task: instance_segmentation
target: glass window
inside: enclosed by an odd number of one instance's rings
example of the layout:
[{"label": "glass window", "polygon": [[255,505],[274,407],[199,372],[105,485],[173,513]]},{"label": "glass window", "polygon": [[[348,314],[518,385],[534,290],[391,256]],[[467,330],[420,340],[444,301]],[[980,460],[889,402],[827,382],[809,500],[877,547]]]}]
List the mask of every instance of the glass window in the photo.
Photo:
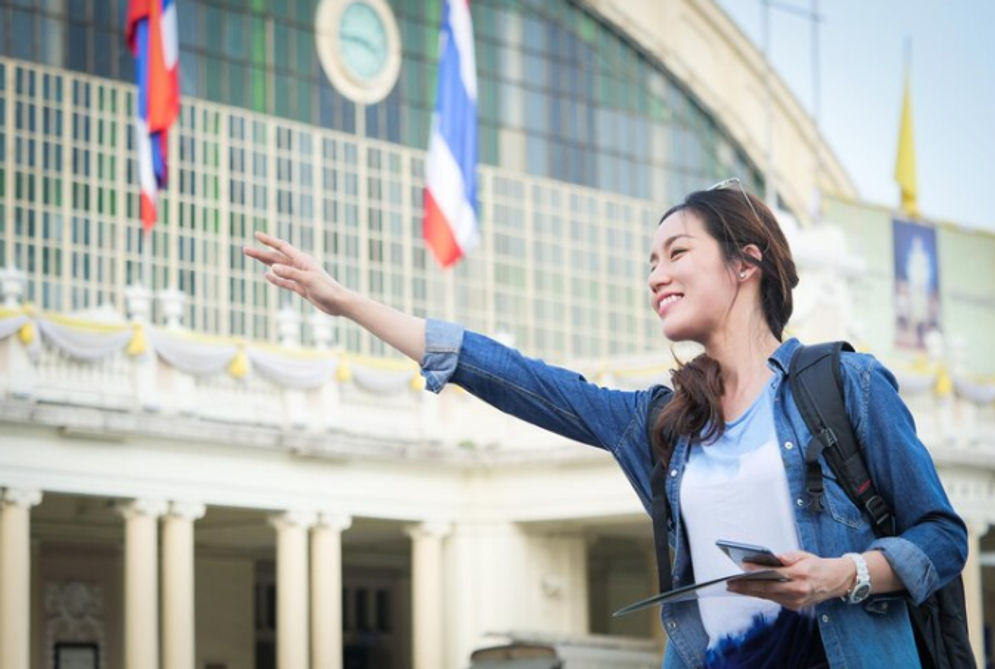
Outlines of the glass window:
[{"label": "glass window", "polygon": [[273,50],[271,62],[273,67],[281,69],[288,69],[289,50],[289,29],[287,25],[278,21],[273,21]]},{"label": "glass window", "polygon": [[[46,17],[42,19],[43,31],[44,38],[42,41],[42,60],[45,64],[61,67],[63,64],[65,43],[64,30],[65,23],[63,21]],[[0,41],[4,31],[0,28]],[[3,51],[2,44],[0,44],[0,52]]]},{"label": "glass window", "polygon": [[266,64],[266,24],[263,18],[256,16],[249,16],[250,41],[250,58],[254,63],[262,65]]},{"label": "glass window", "polygon": [[179,41],[181,48],[185,46],[196,48],[203,48],[203,42],[200,28],[204,25],[203,10],[199,4],[191,3],[185,3],[181,9],[177,8],[177,17],[179,36]]},{"label": "glass window", "polygon": [[[92,10],[93,23],[100,29],[108,29],[112,28],[112,16],[111,11],[112,1],[93,0],[91,4]],[[69,5],[82,4],[87,4],[87,3],[71,0]]]},{"label": "glass window", "polygon": [[97,31],[94,46],[94,68],[93,72],[99,76],[108,77],[112,77],[111,63],[112,65],[112,50],[113,46],[120,37],[119,35],[104,31]]},{"label": "glass window", "polygon": [[225,16],[225,52],[228,56],[239,59],[244,58],[246,54],[245,45],[245,38],[244,19],[243,15],[233,11],[228,11]]},{"label": "glass window", "polygon": [[11,9],[10,13],[12,17],[11,26],[11,56],[26,60],[35,60],[35,55],[33,42],[35,21],[35,14]]},{"label": "glass window", "polygon": [[205,97],[212,100],[221,101],[223,80],[222,71],[222,61],[213,57],[207,57],[205,60],[205,79],[206,87],[204,91]]},{"label": "glass window", "polygon": [[208,38],[204,40],[204,46],[207,51],[219,52],[221,48],[221,40],[217,38],[222,35],[222,14],[220,9],[212,5],[204,5],[204,35]]},{"label": "glass window", "polygon": [[250,100],[251,108],[256,111],[267,112],[267,74],[266,70],[256,67],[249,67],[246,74],[249,78]]}]

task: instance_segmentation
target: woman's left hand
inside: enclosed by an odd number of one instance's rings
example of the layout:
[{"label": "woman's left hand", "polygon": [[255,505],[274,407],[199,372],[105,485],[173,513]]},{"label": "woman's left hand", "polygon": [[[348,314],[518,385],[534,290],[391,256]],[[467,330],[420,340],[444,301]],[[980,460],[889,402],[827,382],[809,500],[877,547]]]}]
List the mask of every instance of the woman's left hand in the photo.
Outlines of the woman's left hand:
[{"label": "woman's left hand", "polygon": [[[771,581],[736,581],[727,583],[728,591],[740,594],[769,599],[788,609],[797,610],[815,605],[829,598],[842,596],[849,591],[855,579],[856,569],[853,561],[847,558],[821,558],[805,551],[791,551],[778,556],[786,566],[775,569],[790,580],[785,582]],[[767,569],[756,564],[751,570]]]}]

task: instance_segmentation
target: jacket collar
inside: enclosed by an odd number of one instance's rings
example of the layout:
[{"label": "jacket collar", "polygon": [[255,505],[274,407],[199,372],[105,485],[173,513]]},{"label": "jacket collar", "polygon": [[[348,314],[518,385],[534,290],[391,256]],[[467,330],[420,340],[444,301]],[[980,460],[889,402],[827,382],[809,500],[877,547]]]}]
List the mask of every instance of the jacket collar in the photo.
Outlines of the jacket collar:
[{"label": "jacket collar", "polygon": [[787,375],[792,357],[801,344],[797,338],[792,337],[779,346],[768,360],[769,366],[773,369],[779,369],[783,375]]}]

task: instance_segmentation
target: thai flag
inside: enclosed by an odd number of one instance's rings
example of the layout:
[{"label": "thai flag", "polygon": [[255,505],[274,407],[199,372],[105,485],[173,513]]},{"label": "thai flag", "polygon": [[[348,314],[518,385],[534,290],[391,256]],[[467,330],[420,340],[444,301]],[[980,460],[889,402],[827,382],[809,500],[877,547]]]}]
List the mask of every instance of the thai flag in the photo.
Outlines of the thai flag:
[{"label": "thai flag", "polygon": [[136,99],[136,144],[141,195],[141,217],[143,228],[147,231],[154,226],[157,216],[156,207],[157,189],[165,187],[167,180],[167,133],[179,112],[178,51],[176,8],[174,0],[129,0],[126,30],[126,40],[136,60],[136,76],[138,89]]},{"label": "thai flag", "polygon": [[423,231],[426,242],[443,268],[452,265],[476,244],[479,239],[476,209],[476,172],[477,146],[476,110],[477,90],[472,26],[468,0],[447,0],[444,4],[440,40],[440,55],[437,96],[426,163]]}]

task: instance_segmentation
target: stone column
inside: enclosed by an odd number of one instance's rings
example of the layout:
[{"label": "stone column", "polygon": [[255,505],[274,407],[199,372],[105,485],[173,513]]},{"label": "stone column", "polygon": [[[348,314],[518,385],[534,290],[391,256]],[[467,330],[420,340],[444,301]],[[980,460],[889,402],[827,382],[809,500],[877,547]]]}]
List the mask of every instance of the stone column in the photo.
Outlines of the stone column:
[{"label": "stone column", "polygon": [[977,666],[984,667],[984,598],[980,557],[981,550],[980,539],[988,532],[988,523],[974,519],[965,518],[968,532],[968,554],[966,563],[962,573],[965,593],[965,602],[969,637]]},{"label": "stone column", "polygon": [[125,669],[157,669],[159,662],[159,641],[157,558],[157,520],[167,509],[167,503],[159,500],[137,499],[119,504],[118,509],[125,521],[124,664]]},{"label": "stone column", "polygon": [[314,515],[298,511],[288,511],[271,517],[270,522],[276,530],[276,562],[277,580],[276,585],[277,607],[277,669],[308,669],[309,658],[308,617],[308,528],[314,523]]},{"label": "stone column", "polygon": [[452,525],[441,522],[426,522],[405,530],[412,540],[412,587],[413,669],[438,669],[444,666],[443,587],[443,540],[449,533]]},{"label": "stone column", "polygon": [[343,661],[342,613],[342,578],[341,533],[351,526],[352,519],[345,515],[321,513],[311,533],[311,631],[312,669],[342,669]]},{"label": "stone column", "polygon": [[204,516],[205,508],[203,504],[172,502],[162,522],[162,595],[163,599],[162,614],[163,619],[162,630],[162,669],[194,669],[195,659],[194,555],[193,522]]},{"label": "stone column", "polygon": [[30,508],[41,502],[41,492],[37,490],[5,488],[0,490],[0,669],[28,669],[30,657],[30,558],[31,554],[30,535]]}]

